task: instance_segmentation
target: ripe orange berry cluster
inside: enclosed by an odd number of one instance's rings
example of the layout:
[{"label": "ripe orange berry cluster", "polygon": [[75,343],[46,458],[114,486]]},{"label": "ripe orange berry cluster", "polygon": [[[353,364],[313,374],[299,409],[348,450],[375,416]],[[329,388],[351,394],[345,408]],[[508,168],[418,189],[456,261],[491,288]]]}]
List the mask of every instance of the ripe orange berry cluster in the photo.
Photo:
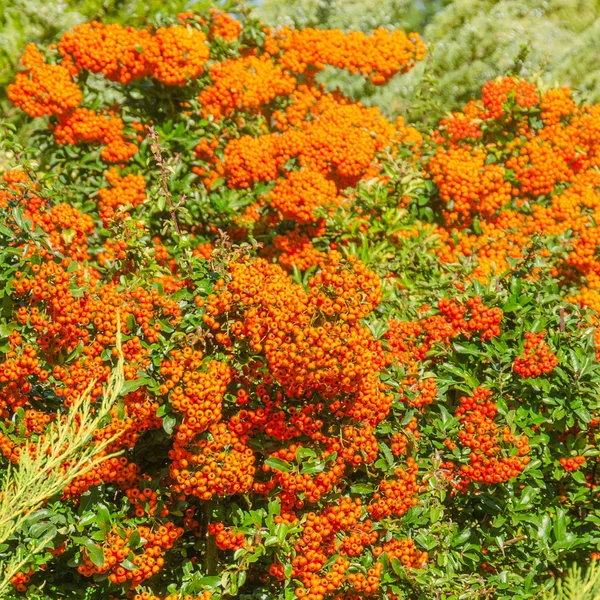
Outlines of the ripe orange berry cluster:
[{"label": "ripe orange berry cluster", "polygon": [[[136,517],[142,517],[147,514],[153,516],[157,514],[157,509],[159,506],[159,494],[149,487],[142,487],[142,489],[133,487],[125,489],[125,492],[135,510]],[[168,509],[164,504],[158,514],[162,517],[167,517],[169,513]]]},{"label": "ripe orange berry cluster", "polygon": [[195,23],[200,25],[209,27],[209,39],[213,40],[216,38],[226,42],[234,42],[238,40],[242,31],[242,25],[239,20],[227,13],[215,8],[210,8],[208,17],[203,16],[190,12],[182,12],[177,15],[178,22],[187,23]]},{"label": "ripe orange berry cluster", "polygon": [[367,508],[368,512],[374,519],[379,520],[389,516],[402,516],[408,509],[417,504],[416,494],[418,490],[417,479],[418,466],[411,456],[406,459],[407,465],[407,470],[400,468],[396,469],[395,474],[397,479],[382,480],[380,484],[379,491],[374,493],[372,502]]},{"label": "ripe orange berry cluster", "polygon": [[361,555],[364,551],[365,547],[372,546],[377,542],[379,535],[376,531],[372,531],[371,528],[373,523],[370,518],[364,521],[359,523],[346,535],[342,538],[341,545],[341,552],[350,557]]},{"label": "ripe orange berry cluster", "polygon": [[586,462],[586,458],[583,456],[576,456],[572,457],[563,457],[559,459],[560,464],[566,471],[571,472],[576,471],[581,468],[584,463]]},{"label": "ripe orange berry cluster", "polygon": [[[428,553],[419,551],[415,546],[414,539],[407,539],[393,539],[374,549],[374,555],[379,556],[385,552],[389,560],[396,559],[407,569],[418,568],[423,568],[428,560]],[[347,597],[354,599],[373,596],[380,590],[380,579],[383,572],[383,564],[379,559],[374,566],[368,569],[366,574],[360,572],[348,574],[348,580],[352,587],[357,593],[356,595],[351,594]]]},{"label": "ripe orange berry cluster", "polygon": [[[339,556],[335,561],[330,570],[323,578],[316,575],[311,576],[309,586],[296,588],[295,592],[296,598],[303,598],[307,600],[322,600],[327,594],[332,593],[341,587],[347,575],[347,570],[350,564],[349,561]],[[340,595],[336,595],[335,598],[340,598]]]},{"label": "ripe orange berry cluster", "polygon": [[508,456],[502,456],[502,449],[499,443],[499,428],[494,421],[497,411],[497,405],[491,400],[492,392],[481,387],[473,390],[473,396],[462,396],[456,414],[463,428],[458,435],[460,442],[471,450],[469,458],[469,464],[461,466],[460,474],[463,479],[463,487],[470,481],[488,484],[501,483],[519,475],[529,462],[529,454],[528,438],[523,435],[517,440],[508,429],[503,430],[502,442],[513,444],[516,448],[516,453]]},{"label": "ripe orange berry cluster", "polygon": [[[464,106],[461,112],[452,112],[451,116],[440,121],[440,126],[450,138],[452,142],[457,142],[464,139],[470,138],[474,140],[482,137],[483,133],[481,130],[479,122],[475,120],[479,115],[479,111],[475,102],[471,101]],[[438,136],[441,135],[437,131]]]},{"label": "ripe orange berry cluster", "polygon": [[[371,173],[369,169],[377,152],[389,145],[391,140],[402,134],[402,128],[398,130],[382,116],[378,109],[366,108],[353,104],[343,104],[330,95],[320,95],[308,105],[300,105],[307,117],[297,124],[289,119],[283,124],[284,130],[279,133],[269,133],[257,138],[246,136],[230,141],[224,150],[225,172],[230,186],[245,188],[256,182],[275,180],[291,157],[296,157],[301,167],[311,169],[333,179],[340,190],[355,183],[361,178]],[[314,119],[308,119],[308,115],[315,115]]]},{"label": "ripe orange berry cluster", "polygon": [[[114,483],[123,490],[134,487],[139,480],[140,468],[134,463],[130,462],[124,457],[118,458],[114,457],[109,459],[105,460],[83,475],[79,476],[69,483],[63,490],[63,497],[66,499],[72,498],[76,499],[91,488],[106,483]],[[100,453],[99,457],[107,456],[108,452],[104,451],[104,453]]]},{"label": "ripe orange berry cluster", "polygon": [[469,224],[473,216],[489,217],[509,203],[512,199],[510,182],[505,181],[503,169],[496,164],[486,164],[486,153],[479,149],[473,150],[459,147],[448,150],[441,148],[429,162],[427,168],[433,182],[438,186],[440,197],[446,207],[444,214],[447,224]]},{"label": "ripe orange berry cluster", "polygon": [[551,350],[549,345],[544,342],[545,332],[541,331],[538,335],[532,332],[525,332],[524,354],[516,358],[513,364],[513,370],[519,375],[524,378],[534,378],[551,372],[558,364],[558,358]]},{"label": "ripe orange berry cluster", "polygon": [[322,70],[326,64],[370,77],[371,81],[376,84],[384,83],[397,73],[409,71],[416,62],[423,59],[425,55],[425,46],[418,34],[413,33],[407,34],[398,30],[391,32],[383,28],[375,29],[371,35],[366,35],[360,32],[352,32],[345,34],[339,30],[323,30],[307,28],[300,30],[285,27],[275,33],[273,38],[274,48],[280,48],[282,53],[279,61],[286,68],[296,73],[309,73]]},{"label": "ripe orange berry cluster", "polygon": [[210,8],[211,25],[210,32],[211,36],[219,38],[228,42],[232,42],[239,39],[242,27],[240,22],[227,13],[214,8]]},{"label": "ripe orange berry cluster", "polygon": [[215,540],[218,547],[222,550],[236,550],[245,546],[245,536],[243,532],[237,531],[231,528],[226,528],[222,522],[215,523],[208,524],[208,533],[215,536]]},{"label": "ripe orange berry cluster", "polygon": [[505,105],[511,97],[519,107],[532,108],[540,103],[539,95],[535,85],[529,82],[516,80],[511,77],[505,77],[498,80],[493,80],[486,83],[482,88],[482,103],[486,110],[484,114],[484,118],[498,119],[505,113]]},{"label": "ripe orange berry cluster", "polygon": [[32,117],[42,117],[48,115],[62,115],[75,108],[81,103],[83,97],[80,89],[73,80],[70,70],[64,66],[45,63],[43,55],[38,51],[35,44],[29,44],[21,61],[27,70],[17,74],[13,83],[7,87],[7,96],[12,102]]},{"label": "ripe orange berry cluster", "polygon": [[182,413],[183,417],[182,422],[178,427],[176,438],[182,445],[192,441],[211,426],[220,423],[222,419],[222,404],[225,391],[232,378],[232,371],[228,364],[213,360],[206,367],[206,371],[201,370],[203,353],[186,346],[183,350],[172,350],[169,357],[161,362],[161,374],[165,379],[159,391],[164,394],[168,394],[171,405],[175,410]]},{"label": "ripe orange berry cluster", "polygon": [[123,27],[117,23],[106,25],[96,21],[74,27],[73,31],[65,33],[57,46],[62,56],[72,61],[77,69],[84,69],[94,73],[101,73],[108,79],[121,83],[128,83],[135,79],[151,76],[168,85],[184,85],[188,78],[194,79],[201,74],[210,54],[205,34],[197,29],[174,25],[157,29],[155,33],[145,30],[138,30],[132,27]]},{"label": "ripe orange berry cluster", "polygon": [[403,383],[408,392],[400,398],[409,406],[420,409],[427,405],[432,404],[436,397],[438,392],[438,388],[434,378],[421,379],[413,382],[414,378],[409,378],[408,380],[404,380]]},{"label": "ripe orange berry cluster", "polygon": [[[340,460],[327,470],[319,473],[313,478],[307,473],[302,474],[291,472],[291,473],[275,471],[268,484],[264,488],[261,484],[255,485],[255,490],[263,492],[276,487],[282,490],[281,496],[283,506],[287,509],[302,508],[306,502],[317,503],[324,495],[332,490],[336,484],[339,484],[345,471],[344,461]],[[269,456],[277,459],[282,453],[287,454],[285,449]],[[264,473],[269,473],[270,469],[266,463],[263,467]],[[322,455],[325,460],[332,453],[327,451]],[[300,495],[304,496],[302,500],[297,499]]]},{"label": "ripe orange berry cluster", "polygon": [[[113,531],[108,533],[102,546],[97,546],[103,550],[104,558],[104,566],[98,566],[91,561],[85,548],[82,551],[82,563],[78,568],[79,573],[87,577],[95,575],[108,573],[108,577],[111,582],[122,584],[130,580],[133,588],[145,580],[160,572],[165,562],[163,556],[164,552],[172,547],[174,543],[183,533],[183,528],[178,528],[169,521],[166,525],[162,525],[154,531],[144,526],[138,527],[136,531],[146,541],[141,554],[135,554],[128,544],[134,530],[120,532]],[[129,557],[136,568],[132,570],[125,569],[120,563]]]},{"label": "ripe orange berry cluster", "polygon": [[[33,192],[26,192],[21,198],[19,203],[23,208],[23,216],[35,226],[39,226],[46,235],[50,244],[65,256],[77,260],[84,260],[88,258],[88,237],[94,230],[94,223],[92,218],[67,203],[60,203],[49,206],[45,199],[39,197]],[[47,258],[50,255],[48,251],[42,251],[43,256]],[[39,264],[33,267],[36,271],[42,268]]]},{"label": "ripe orange berry cluster", "polygon": [[251,448],[247,445],[248,436],[239,436],[230,430],[224,422],[211,426],[201,438],[187,444],[176,441],[169,453],[171,461],[170,474],[174,482],[171,489],[183,498],[194,495],[202,500],[210,500],[214,495],[225,496],[247,492],[253,488],[255,455]]},{"label": "ripe orange berry cluster", "polygon": [[290,271],[295,267],[301,270],[306,270],[312,266],[317,266],[326,259],[326,254],[316,249],[313,244],[311,239],[308,235],[300,233],[296,231],[291,231],[286,234],[276,236],[273,241],[273,246],[274,252],[280,265]]},{"label": "ripe orange berry cluster", "polygon": [[290,73],[284,70],[265,54],[259,57],[251,55],[250,56],[213,63],[209,69],[209,73],[213,84],[205,88],[199,95],[199,99],[203,112],[206,116],[211,115],[218,119],[224,116],[229,116],[236,110],[252,111],[259,109],[278,96],[285,96],[290,94],[295,90],[296,82]]},{"label": "ripe orange berry cluster", "polygon": [[[389,328],[385,335],[392,356],[401,364],[411,365],[424,360],[435,343],[449,344],[452,339],[461,335],[468,339],[475,334],[482,340],[488,340],[499,335],[503,313],[499,307],[490,308],[484,305],[480,296],[474,296],[467,299],[466,305],[448,298],[441,298],[438,302],[438,313],[414,321],[402,322],[393,319],[389,320]],[[414,398],[408,401],[421,406],[429,403],[435,397],[434,380],[429,382],[421,381],[415,387],[420,392],[425,392],[420,400]],[[403,383],[406,387],[415,385],[415,380],[410,378]]]},{"label": "ripe orange berry cluster", "polygon": [[[482,89],[482,101],[470,101],[461,112],[454,113],[432,136],[434,147],[422,160],[425,175],[434,181],[445,210],[445,226],[436,228],[442,242],[438,251],[442,261],[452,263],[467,260],[472,264],[472,277],[487,282],[492,274],[515,268],[511,261],[526,259],[539,235],[563,235],[569,238],[567,259],[551,257],[547,249],[535,250],[534,255],[545,262],[553,276],[569,271],[579,289],[571,299],[594,308],[599,308],[600,272],[595,254],[597,229],[589,211],[596,212],[598,205],[597,194],[592,192],[598,180],[598,160],[600,107],[587,105],[577,106],[568,87],[540,93],[533,84],[511,77],[505,77],[487,83]],[[498,134],[509,139],[495,150],[491,150]],[[472,227],[474,220],[478,220],[478,229]]]},{"label": "ripe orange berry cluster", "polygon": [[19,592],[23,593],[27,591],[28,585],[33,574],[33,568],[30,567],[28,571],[19,571],[11,578],[10,582],[13,587]]},{"label": "ripe orange berry cluster", "polygon": [[[357,321],[372,310],[379,302],[380,294],[378,286],[372,287],[375,278],[355,259],[344,265],[339,254],[332,253],[322,272],[309,282],[310,294],[306,293],[300,286],[292,284],[288,275],[279,267],[262,260],[235,263],[231,267],[231,280],[219,295],[209,299],[205,321],[209,326],[218,325],[215,317],[223,313],[238,312],[240,319],[233,323],[230,330],[236,338],[246,339],[254,352],[264,352],[271,373],[290,395],[301,395],[309,391],[318,391],[326,396],[331,397],[341,392],[354,393],[369,374],[376,374],[387,361],[380,344],[374,341],[371,332]],[[312,319],[316,320],[315,325],[310,324]]]},{"label": "ripe orange berry cluster", "polygon": [[302,225],[312,224],[318,221],[314,211],[321,207],[330,207],[340,203],[338,191],[334,182],[325,178],[320,172],[309,170],[292,172],[284,179],[279,179],[269,195],[270,204],[272,208],[278,211],[283,219],[290,219]]},{"label": "ripe orange berry cluster", "polygon": [[415,443],[419,441],[420,433],[418,430],[418,422],[416,417],[413,417],[409,423],[405,426],[404,433],[394,433],[391,439],[390,449],[395,456],[400,456],[406,454],[407,452],[409,441],[409,435],[413,438]]},{"label": "ripe orange berry cluster", "polygon": [[[330,506],[320,513],[309,513],[303,527],[301,536],[296,546],[296,556],[292,559],[293,571],[293,577],[301,581],[308,594],[314,594],[318,597],[322,598],[328,590],[321,591],[321,587],[327,579],[318,576],[328,557],[335,553],[335,537],[338,532],[352,531],[359,523],[363,510],[360,500],[342,497],[338,505]],[[342,564],[348,563],[342,559]],[[338,584],[342,583],[343,577]]]},{"label": "ripe orange berry cluster", "polygon": [[135,143],[127,141],[123,133],[124,125],[122,119],[113,115],[106,116],[85,108],[78,108],[73,111],[59,118],[58,122],[53,129],[57,144],[75,144],[82,143],[91,144],[98,143],[104,146],[100,153],[101,158],[108,163],[125,163],[139,150]]},{"label": "ripe orange berry cluster", "polygon": [[131,174],[121,177],[116,169],[112,168],[104,174],[111,187],[109,188],[101,188],[98,192],[99,201],[98,204],[100,218],[105,226],[111,221],[116,218],[125,218],[131,215],[122,211],[126,208],[135,208],[146,200],[146,183],[143,176]]},{"label": "ripe orange berry cluster", "polygon": [[406,568],[421,568],[428,560],[428,553],[420,551],[416,548],[414,540],[410,539],[393,539],[382,546],[382,551],[385,552],[390,560],[394,558],[398,559]]}]

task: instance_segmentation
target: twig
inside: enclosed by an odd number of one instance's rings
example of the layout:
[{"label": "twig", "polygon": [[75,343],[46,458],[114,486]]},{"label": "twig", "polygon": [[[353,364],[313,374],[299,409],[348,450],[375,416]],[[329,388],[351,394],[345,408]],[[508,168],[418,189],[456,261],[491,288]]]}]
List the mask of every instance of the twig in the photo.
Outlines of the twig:
[{"label": "twig", "polygon": [[[158,133],[153,126],[148,127],[148,138],[151,143],[150,145],[151,151],[159,167],[160,171],[161,191],[166,198],[169,206],[170,218],[179,243],[182,241],[182,232],[177,219],[176,211],[179,205],[174,205],[168,182],[169,178],[168,173],[168,164],[163,155],[164,150],[160,144],[160,139]],[[188,252],[188,248],[183,248],[183,261],[186,265],[189,273],[193,272]],[[185,196],[183,196],[180,203],[185,202]],[[176,161],[179,157],[178,154],[174,157]]]},{"label": "twig", "polygon": [[[102,400],[98,407],[93,406],[92,391],[96,381],[93,381],[73,404],[64,419],[56,419],[33,448],[26,446],[22,449],[17,466],[7,468],[3,479],[0,494],[0,544],[17,535],[28,516],[41,508],[47,500],[62,490],[77,477],[84,475],[101,463],[121,453],[104,454],[105,449],[123,433],[119,432],[101,442],[91,443],[94,431],[98,429],[117,402],[124,384],[124,357],[122,352],[119,314],[117,314],[117,346],[119,357],[117,368],[113,371],[104,391]],[[32,549],[28,549],[24,556],[15,552],[6,562],[0,562],[0,597],[5,598],[12,578],[31,558],[43,550],[51,539],[45,538]]]},{"label": "twig", "polygon": [[168,186],[167,163],[162,155],[163,149],[160,145],[160,138],[154,127],[150,126],[148,130],[148,137],[151,142],[151,150],[161,172],[161,185],[163,194],[166,198],[169,205],[171,219],[175,230],[178,236],[181,237],[181,231],[176,216],[175,209],[170,191]]}]

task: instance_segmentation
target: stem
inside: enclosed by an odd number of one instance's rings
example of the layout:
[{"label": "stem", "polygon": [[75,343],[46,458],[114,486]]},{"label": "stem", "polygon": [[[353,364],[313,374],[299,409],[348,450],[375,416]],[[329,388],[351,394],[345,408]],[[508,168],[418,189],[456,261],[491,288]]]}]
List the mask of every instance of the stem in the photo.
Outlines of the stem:
[{"label": "stem", "polygon": [[202,511],[203,521],[203,525],[205,532],[205,539],[206,547],[204,559],[204,563],[205,573],[209,576],[215,575],[217,572],[217,556],[218,550],[216,544],[216,538],[208,533],[208,525],[211,521],[212,517],[212,512],[215,505],[214,500],[209,500],[203,504]]}]

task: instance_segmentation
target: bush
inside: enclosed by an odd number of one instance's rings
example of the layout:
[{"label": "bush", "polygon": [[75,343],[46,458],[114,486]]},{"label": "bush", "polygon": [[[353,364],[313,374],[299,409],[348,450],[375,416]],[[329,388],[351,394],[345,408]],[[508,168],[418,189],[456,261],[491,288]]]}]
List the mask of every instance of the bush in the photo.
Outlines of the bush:
[{"label": "bush", "polygon": [[556,587],[544,596],[550,600],[565,599],[578,600],[596,600],[600,595],[600,578],[598,575],[598,564],[595,560],[584,574],[575,564],[570,570],[564,580],[559,580]]},{"label": "bush", "polygon": [[68,413],[84,389],[97,400],[118,358],[117,327],[121,315],[125,380],[122,401],[90,441],[122,454],[70,482],[31,517],[36,524],[10,537],[1,553],[18,553],[56,522],[55,534],[14,580],[14,597],[45,598],[306,598],[310,600],[366,598],[539,598],[570,565],[599,557],[596,477],[600,375],[597,320],[600,269],[596,249],[600,146],[600,107],[575,104],[568,89],[543,89],[511,76],[488,82],[481,96],[424,133],[315,84],[315,75],[327,65],[353,72],[381,86],[425,57],[419,35],[378,29],[371,35],[312,29],[271,31],[250,17],[213,12],[160,21],[147,30],[91,22],[65,33],[56,47],[28,46],[7,96],[30,116],[46,118],[29,150],[4,140],[20,164],[3,175],[0,265],[4,278],[0,327],[2,432],[0,452],[14,463],[23,447],[45,437],[48,424]]},{"label": "bush", "polygon": [[597,38],[600,25],[599,6],[597,0],[461,0],[418,2],[407,0],[379,0],[375,3],[361,0],[264,0],[255,11],[268,23],[327,28],[358,29],[367,32],[379,26],[403,28],[420,33],[428,44],[430,51],[428,58],[407,76],[395,78],[386,88],[376,88],[350,75],[343,76],[328,70],[319,77],[331,88],[338,86],[353,98],[379,107],[388,115],[400,114],[414,122],[439,120],[475,96],[486,81],[508,71],[519,72],[524,76],[539,78],[547,84],[569,85],[588,101],[598,102],[600,98],[599,74],[593,40]]},{"label": "bush", "polygon": [[[0,45],[0,114],[11,123],[17,126],[20,140],[25,143],[36,126],[35,123],[27,123],[23,113],[14,106],[6,97],[6,87],[13,79],[20,66],[20,57],[28,43],[34,42],[48,45],[57,41],[65,30],[92,20],[142,25],[147,24],[146,16],[156,15],[164,9],[164,3],[156,0],[112,0],[108,3],[97,0],[79,0],[75,2],[68,0],[0,0],[0,28],[3,33]],[[180,10],[206,10],[211,6],[218,5],[220,1],[200,0],[172,0],[169,4],[169,10],[173,12]],[[0,158],[0,168],[6,169],[5,163]],[[228,2],[221,2],[225,7]]]}]

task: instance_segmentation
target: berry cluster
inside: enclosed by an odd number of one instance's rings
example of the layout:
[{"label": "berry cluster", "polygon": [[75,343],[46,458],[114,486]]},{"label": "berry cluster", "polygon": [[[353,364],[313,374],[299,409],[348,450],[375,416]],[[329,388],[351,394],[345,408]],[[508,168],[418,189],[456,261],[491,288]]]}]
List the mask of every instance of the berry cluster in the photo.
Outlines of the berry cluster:
[{"label": "berry cluster", "polygon": [[[136,555],[128,545],[133,531],[118,532],[114,531],[109,532],[101,548],[104,554],[104,566],[99,566],[91,561],[85,548],[82,549],[82,563],[78,568],[79,573],[86,577],[108,573],[110,582],[122,584],[130,580],[133,588],[159,572],[164,564],[163,553],[173,547],[174,542],[183,534],[183,529],[175,527],[171,522],[164,526],[160,526],[155,532],[146,527],[140,527],[136,530],[140,537],[146,540],[142,553]],[[126,559],[130,558],[136,569],[130,570],[126,569],[120,564]]]},{"label": "berry cluster", "polygon": [[188,77],[193,79],[201,74],[210,54],[205,34],[196,29],[175,25],[159,28],[153,33],[147,30],[138,30],[132,27],[123,27],[116,23],[108,25],[95,21],[75,27],[72,32],[65,32],[58,45],[58,49],[67,62],[71,62],[77,70],[84,69],[94,73],[100,73],[108,79],[121,83],[127,83],[135,79],[151,76],[168,85],[184,85]]},{"label": "berry cluster", "polygon": [[460,474],[463,480],[463,486],[470,482],[490,484],[501,483],[518,476],[530,461],[528,454],[530,450],[527,437],[523,435],[516,439],[509,429],[505,428],[502,433],[502,442],[515,445],[516,453],[502,456],[502,448],[499,443],[499,428],[494,419],[497,413],[497,405],[491,400],[492,392],[483,388],[476,388],[470,397],[462,396],[456,414],[463,428],[458,435],[460,442],[470,449],[469,465],[460,466]]},{"label": "berry cluster", "polygon": [[533,378],[541,376],[543,374],[549,374],[558,364],[558,359],[555,354],[551,351],[550,346],[544,342],[545,332],[541,331],[538,335],[532,332],[525,332],[524,354],[516,358],[513,364],[513,370],[519,375],[524,378]]},{"label": "berry cluster", "polygon": [[565,457],[559,459],[560,464],[565,470],[569,472],[573,472],[579,470],[587,460],[584,456],[575,456],[573,457],[569,457],[565,458]]}]

